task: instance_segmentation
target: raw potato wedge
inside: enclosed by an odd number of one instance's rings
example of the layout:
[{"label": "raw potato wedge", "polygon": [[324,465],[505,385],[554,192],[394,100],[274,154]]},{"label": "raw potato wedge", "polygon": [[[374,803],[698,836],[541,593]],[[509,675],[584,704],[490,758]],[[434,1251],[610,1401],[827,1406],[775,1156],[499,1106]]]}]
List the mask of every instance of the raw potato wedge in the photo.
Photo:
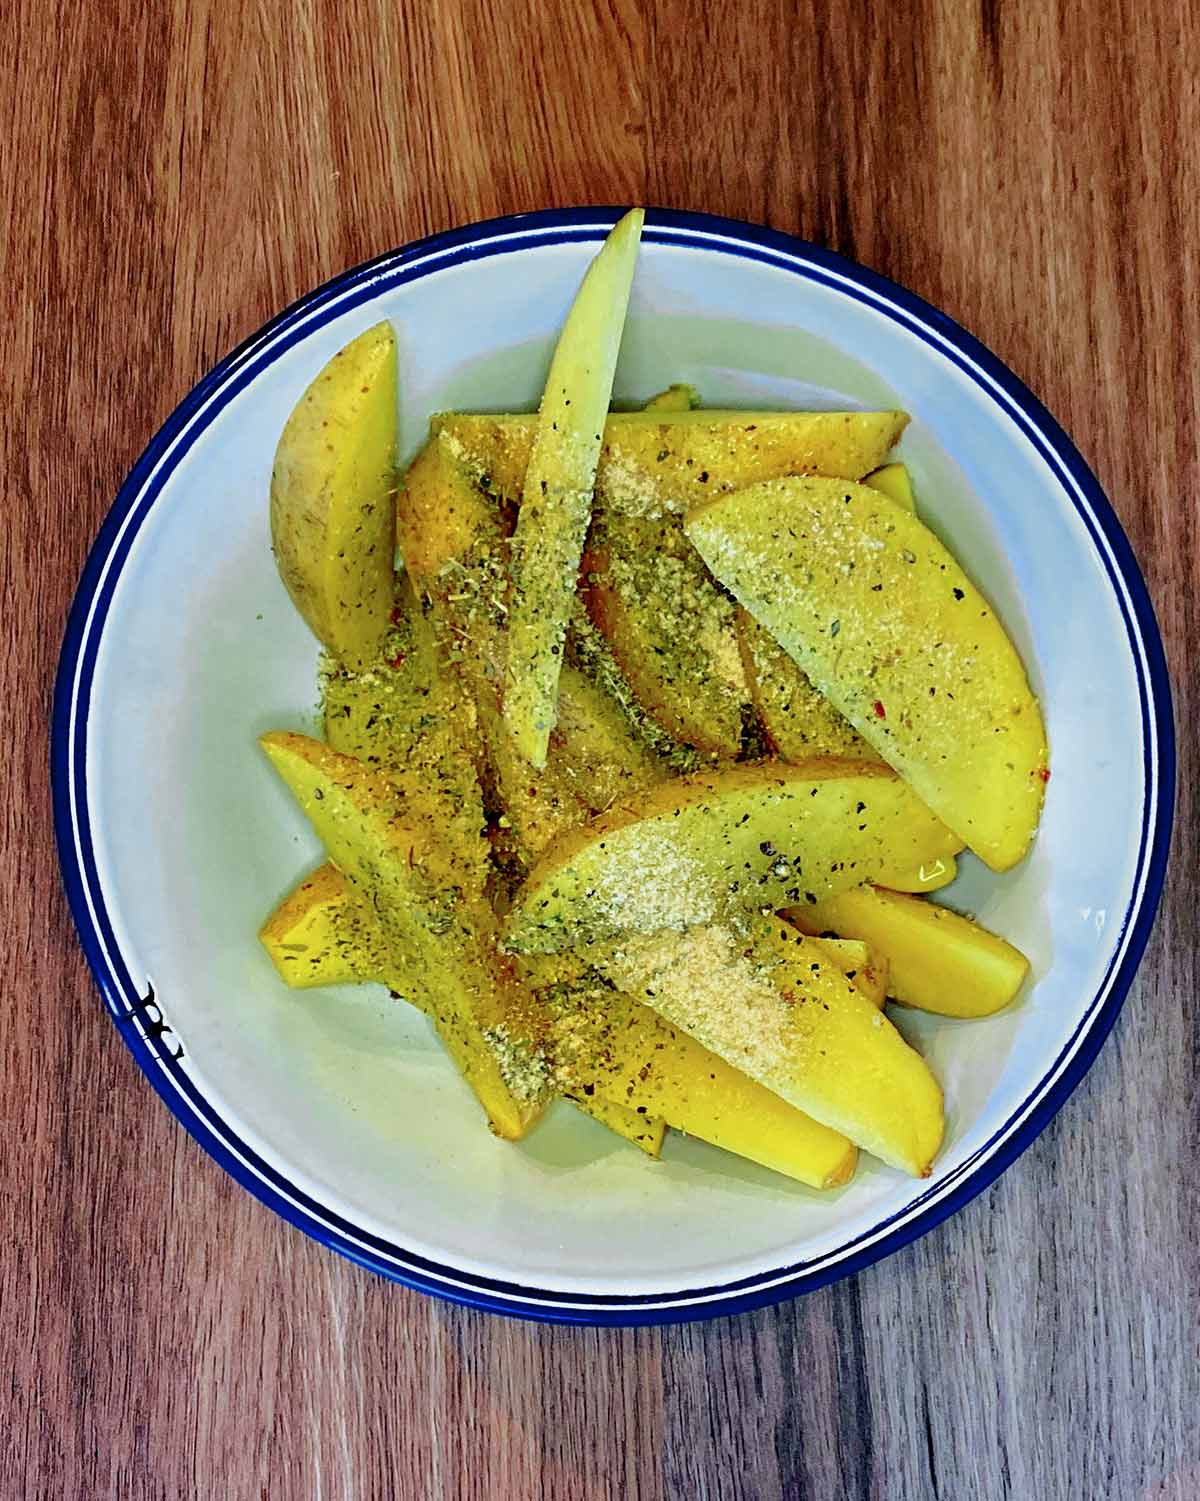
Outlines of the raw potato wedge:
[{"label": "raw potato wedge", "polygon": [[622,1102],[634,1110],[663,1117],[670,1126],[820,1190],[848,1182],[856,1164],[857,1151],[845,1136],[819,1123],[737,1069],[629,995],[606,987],[595,994],[577,994],[558,1008],[557,1055],[560,1073],[576,1082],[576,1089]]},{"label": "raw potato wedge", "polygon": [[618,222],[588,270],[565,321],[549,371],[523,485],[512,549],[512,596],[507,638],[507,673],[502,695],[504,719],[520,753],[535,769],[545,766],[549,736],[557,720],[558,685],[567,625],[592,506],[596,472],[644,217],[642,209],[634,209]]},{"label": "raw potato wedge", "polygon": [[940,858],[951,857],[960,843],[888,768],[830,759],[789,766],[779,763],[743,766],[676,779],[616,805],[610,812],[560,839],[538,863],[514,901],[506,941],[516,951],[549,952],[630,930],[645,932],[679,929],[825,895],[869,879],[888,883]]},{"label": "raw potato wedge", "polygon": [[464,886],[461,868],[447,851],[436,813],[409,806],[387,777],[302,735],[274,732],[261,737],[261,745],[307,815],[335,864],[377,915],[401,994],[420,994],[456,1064],[481,1101],[497,1134],[518,1139],[539,1115],[545,1101],[544,1079],[529,1064],[525,1048],[513,1045],[508,1023],[522,1002],[512,971],[494,951],[494,917],[483,899]]},{"label": "raw potato wedge", "polygon": [[581,1111],[637,1147],[652,1159],[660,1159],[668,1123],[662,1118],[643,1115],[623,1104],[614,1102],[597,1094],[580,1098],[569,1093],[562,1096],[567,1099]]},{"label": "raw potato wedge", "polygon": [[606,639],[588,615],[581,599],[577,598],[573,611],[568,639],[568,660],[603,692],[623,721],[628,741],[634,751],[649,752],[664,769],[676,773],[696,771],[707,762],[693,747],[682,744],[667,733],[644,708],[621,669]]},{"label": "raw potato wedge", "polygon": [[629,936],[609,945],[599,964],[619,988],[641,997],[668,1021],[795,1106],[893,1166],[919,1177],[928,1176],[944,1130],[941,1090],[921,1056],[911,1049],[883,1014],[867,1000],[802,936],[780,921],[758,919],[745,934],[710,926],[657,938]]},{"label": "raw potato wedge", "polygon": [[584,599],[592,620],[606,640],[619,667],[643,708],[673,738],[711,757],[735,758],[743,748],[754,716],[734,625],[736,605],[715,585],[702,560],[684,536],[676,517],[640,518],[601,512],[596,519],[583,564]]},{"label": "raw potato wedge", "polygon": [[[710,756],[732,757],[740,752],[751,709],[733,623],[733,609],[680,533],[678,517],[697,496],[724,492],[759,479],[800,472],[861,474],[881,460],[908,420],[900,413],[741,413],[697,412],[610,414],[596,477],[597,523],[583,564],[589,609],[643,707],[671,737]],[[482,491],[509,501],[523,492],[535,425],[534,417],[444,414],[432,420],[431,432]],[[461,513],[461,503],[451,508],[451,528]],[[399,542],[407,560],[410,549],[403,534]]]},{"label": "raw potato wedge", "polygon": [[913,515],[866,485],[817,478],[794,478],[761,484],[695,509],[688,517],[685,530],[714,573],[786,649],[817,687],[915,791],[993,870],[1007,870],[1025,856],[1038,823],[1048,770],[1045,729],[1019,657],[993,610],[942,543]]},{"label": "raw potato wedge", "polygon": [[687,412],[699,407],[701,402],[699,393],[695,387],[687,383],[676,383],[651,397],[644,405],[644,411],[674,413]]},{"label": "raw potato wedge", "polygon": [[[893,442],[901,427],[889,413],[849,414],[790,414],[791,429],[753,420],[675,431],[651,457],[644,444],[645,431],[636,429],[609,443],[610,461],[597,480],[597,514],[584,565],[585,595],[591,617],[607,638],[620,667],[648,712],[675,738],[711,756],[731,759],[747,748],[747,733],[754,720],[746,663],[735,625],[736,610],[679,529],[677,508],[669,502],[683,484],[684,492],[723,493],[755,478],[808,471],[855,474],[872,440]],[[845,753],[855,738],[828,734],[829,746],[809,748],[808,754]],[[809,689],[818,706],[810,712],[832,727],[838,717]],[[634,458],[632,436],[644,440]],[[664,490],[664,470],[675,469]],[[688,443],[702,434],[707,444]]]},{"label": "raw potato wedge", "polygon": [[900,462],[893,462],[879,468],[864,477],[862,483],[884,494],[911,513],[916,514],[915,498],[910,475],[906,465]]},{"label": "raw potato wedge", "polygon": [[330,360],[306,391],[286,423],[275,454],[270,493],[271,536],[279,572],[296,607],[319,640],[343,663],[358,668],[374,662],[392,605],[393,567],[393,503],[398,415],[396,348],[391,326],[385,321],[366,331]]},{"label": "raw potato wedge", "polygon": [[372,981],[384,983],[389,967],[388,948],[377,923],[352,894],[346,880],[335,866],[326,862],[302,882],[281,902],[262,927],[258,936],[284,982],[293,989]]},{"label": "raw potato wedge", "polygon": [[[764,480],[792,474],[823,474],[858,478],[880,466],[909,421],[903,412],[758,412],[707,409],[671,413],[656,411],[608,414],[596,474],[596,501],[612,512],[651,518],[671,513],[681,516],[702,500]],[[513,502],[521,497],[537,420],[532,414],[442,414],[431,419],[431,435],[441,436],[478,484],[495,496]]]},{"label": "raw potato wedge", "polygon": [[916,897],[866,885],[825,899],[814,906],[793,907],[784,914],[805,933],[830,930],[844,936],[863,939],[888,959],[888,995],[907,1005],[946,1016],[970,1018],[990,1015],[1008,1005],[1017,995],[1029,970],[1028,960],[1012,945],[961,915]]},{"label": "raw potato wedge", "polygon": [[738,639],[750,694],[772,747],[783,760],[795,763],[816,756],[832,755],[872,761],[883,760],[815,687],[773,636],[744,609],[738,606],[736,620]]},{"label": "raw potato wedge", "polygon": [[658,758],[631,735],[626,717],[611,696],[596,682],[573,665],[565,663],[560,676],[558,724],[552,736],[548,765],[556,765],[590,813],[602,812],[617,801],[665,780],[667,772]]},{"label": "raw potato wedge", "polygon": [[358,671],[332,664],[322,676],[322,706],[325,740],[335,749],[406,779],[438,774],[452,758],[472,777],[470,749],[477,739],[472,706],[453,677],[439,664],[433,627],[423,614],[407,574],[397,576],[391,622],[378,659],[370,668]]},{"label": "raw potato wedge", "polygon": [[490,797],[504,813],[505,860],[522,870],[554,839],[585,820],[591,812],[554,760],[536,773],[512,740],[502,720],[500,704],[508,583],[506,527],[499,507],[475,482],[447,444],[435,433],[411,465],[401,486],[396,513],[397,544],[413,582],[427,605],[441,669],[452,689],[472,701]]}]

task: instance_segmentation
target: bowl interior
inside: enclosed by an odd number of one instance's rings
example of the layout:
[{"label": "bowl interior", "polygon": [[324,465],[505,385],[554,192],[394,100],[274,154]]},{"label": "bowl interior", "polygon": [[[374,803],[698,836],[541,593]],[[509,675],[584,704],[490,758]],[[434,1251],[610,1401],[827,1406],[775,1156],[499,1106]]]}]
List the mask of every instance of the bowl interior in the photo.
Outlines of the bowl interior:
[{"label": "bowl interior", "polygon": [[293,330],[292,341],[212,413],[139,525],[103,620],[87,727],[87,789],[99,891],[125,964],[142,992],[151,983],[192,1085],[251,1148],[334,1215],[466,1277],[491,1277],[543,1291],[584,1291],[616,1299],[708,1287],[835,1255],[961,1176],[1072,1045],[1109,973],[1134,893],[1147,787],[1138,673],[1118,602],[1091,533],[1047,461],[987,390],[933,343],[843,288],[720,248],[649,240],[640,259],[616,396],[634,404],[673,380],[692,380],[708,404],[787,407],[900,405],[914,418],[899,451],[913,471],[920,509],[993,600],[1023,653],[1047,714],[1054,770],[1036,850],[1018,871],[996,878],[968,856],[948,897],[1028,952],[1035,977],[1017,1006],[975,1024],[901,1013],[899,1025],[925,1052],[946,1088],[949,1135],[931,1183],[917,1184],[867,1158],[845,1190],[819,1195],[694,1141],[671,1137],[661,1163],[651,1163],[563,1104],[520,1146],[495,1141],[420,1016],[374,989],[290,992],[277,980],[254,935],[273,903],[321,858],[313,835],[254,745],[266,728],[316,729],[315,646],[277,580],[269,544],[266,497],[275,441],[291,407],[324,360],[372,321],[393,319],[400,343],[403,446],[412,453],[433,410],[535,406],[553,339],[594,243],[543,243],[447,265],[412,280],[378,279],[360,300]]}]

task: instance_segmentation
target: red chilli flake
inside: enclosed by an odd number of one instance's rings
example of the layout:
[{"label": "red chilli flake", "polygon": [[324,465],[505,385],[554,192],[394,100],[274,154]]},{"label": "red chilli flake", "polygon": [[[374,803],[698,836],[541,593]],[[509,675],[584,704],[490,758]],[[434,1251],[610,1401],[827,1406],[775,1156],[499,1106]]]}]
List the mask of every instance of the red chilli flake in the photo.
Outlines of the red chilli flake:
[{"label": "red chilli flake", "polygon": [[393,606],[390,612],[390,621],[393,626],[399,626],[402,622],[404,617],[400,606]]},{"label": "red chilli flake", "polygon": [[1048,783],[1051,777],[1051,770],[1048,768],[1043,768],[1037,773],[1043,783]]},{"label": "red chilli flake", "polygon": [[886,719],[886,711],[882,702],[877,700],[873,705],[873,711],[876,717],[880,719]]},{"label": "red chilli flake", "polygon": [[406,659],[406,655],[401,652],[391,659],[389,665],[394,669],[399,669],[404,663]]}]

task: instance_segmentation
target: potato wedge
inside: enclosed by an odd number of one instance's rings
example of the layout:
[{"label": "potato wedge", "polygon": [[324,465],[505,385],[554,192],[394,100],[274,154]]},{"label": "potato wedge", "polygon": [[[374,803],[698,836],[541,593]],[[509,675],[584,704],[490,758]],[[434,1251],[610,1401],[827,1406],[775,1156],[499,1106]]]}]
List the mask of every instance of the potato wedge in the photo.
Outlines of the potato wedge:
[{"label": "potato wedge", "polygon": [[817,1189],[831,1188],[850,1180],[858,1154],[846,1137],[811,1118],[625,993],[610,987],[574,987],[568,1000],[557,1002],[555,1031],[557,1070],[581,1094],[589,1090],[650,1116],[659,1115],[673,1127]]},{"label": "potato wedge", "polygon": [[789,766],[779,763],[743,766],[677,779],[619,803],[609,813],[559,840],[541,859],[516,897],[505,942],[516,951],[549,952],[631,930],[645,932],[683,928],[822,896],[869,879],[894,881],[930,862],[951,856],[960,843],[887,767],[830,759]]},{"label": "potato wedge", "polygon": [[666,780],[667,771],[658,757],[632,736],[627,719],[619,706],[601,685],[568,662],[562,668],[559,689],[558,723],[552,736],[548,765],[554,764],[591,814],[604,811],[617,801]]},{"label": "potato wedge", "polygon": [[710,573],[681,530],[676,517],[640,518],[602,512],[597,516],[583,564],[584,599],[592,620],[606,639],[620,669],[640,703],[668,735],[710,757],[735,758],[742,750],[755,717],[734,627],[736,605],[713,583]]},{"label": "potato wedge", "polygon": [[949,909],[913,896],[865,885],[824,899],[815,905],[787,908],[783,914],[805,933],[830,930],[846,937],[863,939],[888,959],[888,995],[901,1003],[945,1016],[978,1017],[989,1015],[1012,1003],[1030,970],[1028,960],[1012,944]]},{"label": "potato wedge", "polygon": [[[644,709],[673,738],[710,756],[733,756],[739,753],[752,714],[729,603],[679,532],[678,516],[697,494],[723,492],[757,479],[797,472],[860,474],[880,461],[908,420],[901,413],[733,413],[705,412],[610,414],[596,477],[597,520],[584,563],[589,608]],[[533,417],[442,414],[431,422],[431,434],[460,464],[480,494],[511,500],[522,492],[535,429]],[[454,531],[462,511],[461,499],[447,508],[450,519],[437,525]],[[410,542],[401,534],[400,546],[409,560]]]},{"label": "potato wedge", "polygon": [[646,401],[643,410],[647,412],[661,412],[674,413],[691,411],[701,405],[700,395],[695,387],[687,383],[676,383],[657,393]]},{"label": "potato wedge", "polygon": [[370,667],[359,671],[333,664],[321,677],[324,738],[335,749],[390,772],[422,775],[437,768],[450,756],[470,764],[469,749],[476,741],[472,704],[452,675],[439,663],[433,626],[423,613],[407,574],[397,576],[390,623],[378,658]]},{"label": "potato wedge", "polygon": [[816,756],[835,755],[870,761],[882,760],[853,727],[816,688],[774,637],[739,605],[735,625],[748,687],[772,748],[784,761],[797,762]]},{"label": "potato wedge", "polygon": [[[888,963],[881,951],[862,941],[828,937],[823,930],[818,934],[811,935],[811,942],[827,955],[831,964],[850,981],[861,994],[880,1010],[887,999]],[[809,929],[801,926],[800,931],[809,934]]]},{"label": "potato wedge", "polygon": [[708,758],[669,735],[645,709],[619,665],[606,638],[597,628],[587,612],[581,599],[577,599],[572,615],[568,641],[568,660],[602,691],[621,717],[632,751],[648,751],[659,765],[674,774],[695,771],[710,763]]},{"label": "potato wedge", "polygon": [[493,913],[464,880],[462,864],[446,846],[440,808],[402,799],[390,778],[305,736],[275,731],[260,738],[260,744],[314,826],[332,860],[378,916],[398,991],[421,996],[422,1009],[429,1010],[452,1057],[481,1101],[496,1133],[514,1140],[524,1134],[543,1108],[546,1096],[544,1075],[534,1054],[510,1025],[522,1001],[511,967],[495,952]]},{"label": "potato wedge", "polygon": [[804,938],[782,922],[758,919],[743,933],[712,925],[662,937],[626,936],[606,947],[598,962],[617,987],[642,998],[665,1019],[796,1107],[895,1167],[919,1177],[928,1176],[944,1130],[941,1090],[921,1056],[908,1046],[889,1021]]},{"label": "potato wedge", "polygon": [[512,548],[512,601],[507,637],[507,673],[502,693],[504,719],[519,751],[535,769],[545,766],[549,736],[557,720],[558,685],[567,625],[592,506],[598,460],[644,218],[644,210],[634,209],[617,223],[588,270],[565,321],[548,374],[523,487]]},{"label": "potato wedge", "polygon": [[546,766],[535,771],[509,735],[501,717],[499,698],[507,585],[503,515],[437,435],[430,440],[404,478],[397,511],[397,535],[411,575],[427,601],[431,635],[441,643],[441,690],[455,700],[465,693],[473,705],[491,799],[503,815],[506,859],[522,871],[557,837],[608,806],[616,796],[662,779],[670,769],[634,731],[633,717],[593,675],[568,662],[562,667],[559,686],[559,722],[550,739]]},{"label": "potato wedge", "polygon": [[868,486],[819,478],[793,478],[757,485],[693,510],[685,529],[713,572],[786,649],[817,687],[941,818],[994,870],[1007,870],[1024,856],[1037,827],[1048,772],[1045,726],[1016,651],[992,609],[942,543],[916,517]]},{"label": "potato wedge", "polygon": [[305,879],[284,899],[263,925],[258,936],[282,979],[290,988],[308,988],[360,982],[366,980],[383,982],[389,966],[387,945],[377,923],[351,893],[346,880],[335,866],[327,862]]},{"label": "potato wedge", "polygon": [[590,1097],[565,1093],[561,1096],[571,1102],[575,1107],[636,1147],[649,1157],[656,1160],[660,1158],[668,1124],[663,1118],[643,1115],[626,1105],[608,1100],[597,1093]]},{"label": "potato wedge", "polygon": [[[644,446],[645,431],[633,430],[610,456],[597,481],[597,515],[584,564],[585,596],[590,612],[643,705],[673,737],[713,757],[733,758],[746,748],[748,729],[754,722],[751,690],[735,624],[735,609],[679,529],[678,514],[664,501],[663,470],[680,467],[671,446],[658,448],[652,461]],[[751,473],[837,472],[836,464],[851,463],[855,471],[872,438],[893,440],[899,429],[889,414],[790,414],[791,429],[756,421],[672,432],[689,489],[717,493],[730,489]],[[630,436],[641,436],[643,445],[636,459],[629,458]],[[845,752],[843,740],[831,753]],[[700,456],[683,450],[700,447]]]},{"label": "potato wedge", "polygon": [[910,475],[906,465],[900,462],[893,462],[880,467],[864,477],[862,483],[884,494],[911,513],[916,514],[915,498]]},{"label": "potato wedge", "polygon": [[[761,412],[705,409],[682,412],[610,413],[605,423],[596,476],[596,502],[611,512],[647,518],[684,514],[701,500],[771,478],[794,474],[844,475],[857,478],[879,466],[909,421],[903,412]],[[478,484],[492,495],[513,502],[520,497],[530,459],[536,422],[534,415],[442,413],[431,419],[431,435],[440,436]]]},{"label": "potato wedge", "polygon": [[375,659],[392,604],[393,556],[393,511],[398,413],[396,343],[390,324],[383,322],[366,331],[331,359],[305,392],[285,425],[276,450],[270,492],[271,535],[279,572],[295,606],[319,640],[344,664],[363,668]]}]

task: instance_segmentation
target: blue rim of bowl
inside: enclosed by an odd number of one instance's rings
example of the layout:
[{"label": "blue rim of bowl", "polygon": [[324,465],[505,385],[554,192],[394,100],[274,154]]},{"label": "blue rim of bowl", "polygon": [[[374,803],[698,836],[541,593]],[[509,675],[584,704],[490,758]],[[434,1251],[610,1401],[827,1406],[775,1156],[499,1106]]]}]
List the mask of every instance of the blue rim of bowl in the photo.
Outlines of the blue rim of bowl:
[{"label": "blue rim of bowl", "polygon": [[321,1243],[394,1281],[478,1309],[541,1321],[607,1325],[659,1324],[738,1313],[814,1290],[892,1254],[971,1201],[1029,1146],[1081,1081],[1116,1019],[1146,944],[1162,890],[1173,816],[1175,751],[1170,686],[1157,621],[1132,549],[1096,479],[1052,415],[1000,361],[954,321],[904,288],[830,251],[766,228],[704,214],[659,210],[647,213],[644,242],[715,251],[793,272],[877,309],[950,360],[993,400],[1045,460],[1085,524],[1121,609],[1138,680],[1144,767],[1143,820],[1131,896],[1104,980],[1071,1037],[1021,1105],[972,1156],[927,1187],[899,1212],[823,1255],[711,1286],[627,1295],[541,1289],[440,1264],[366,1231],[316,1200],[260,1155],[211,1105],[180,1062],[145,979],[139,986],[125,964],[104,901],[94,854],[86,792],[87,720],[95,665],[107,611],[133,538],[173,470],[202,431],[260,371],[323,324],[394,286],[468,261],[538,247],[602,239],[621,210],[586,208],[508,216],[431,236],[351,269],[290,306],[239,346],[194,388],[151,441],[120,490],[88,557],[67,623],[55,686],[51,740],[54,816],[63,881],[86,958],[116,1025],[147,1078],[181,1124],[230,1174],[271,1209]]}]

